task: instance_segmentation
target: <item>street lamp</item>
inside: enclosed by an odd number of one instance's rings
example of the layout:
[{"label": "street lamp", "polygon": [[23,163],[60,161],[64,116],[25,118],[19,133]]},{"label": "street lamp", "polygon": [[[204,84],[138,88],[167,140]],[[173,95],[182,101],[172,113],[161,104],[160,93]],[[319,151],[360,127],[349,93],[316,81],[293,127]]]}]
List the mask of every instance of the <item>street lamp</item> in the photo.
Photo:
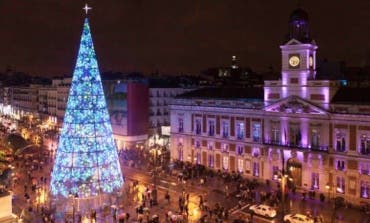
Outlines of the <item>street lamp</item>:
[{"label": "street lamp", "polygon": [[330,191],[331,187],[329,183],[327,183],[325,187],[327,190],[328,202],[330,202]]}]

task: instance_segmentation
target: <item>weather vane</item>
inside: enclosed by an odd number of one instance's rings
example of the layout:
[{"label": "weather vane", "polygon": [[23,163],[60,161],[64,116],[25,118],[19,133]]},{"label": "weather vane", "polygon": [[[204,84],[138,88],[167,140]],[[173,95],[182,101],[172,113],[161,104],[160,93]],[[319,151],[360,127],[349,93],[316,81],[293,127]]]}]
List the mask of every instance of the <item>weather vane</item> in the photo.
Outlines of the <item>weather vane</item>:
[{"label": "weather vane", "polygon": [[85,8],[84,6],[83,11],[84,9],[87,16],[88,12],[88,11],[92,9],[92,8],[87,5],[89,4],[85,4]]}]

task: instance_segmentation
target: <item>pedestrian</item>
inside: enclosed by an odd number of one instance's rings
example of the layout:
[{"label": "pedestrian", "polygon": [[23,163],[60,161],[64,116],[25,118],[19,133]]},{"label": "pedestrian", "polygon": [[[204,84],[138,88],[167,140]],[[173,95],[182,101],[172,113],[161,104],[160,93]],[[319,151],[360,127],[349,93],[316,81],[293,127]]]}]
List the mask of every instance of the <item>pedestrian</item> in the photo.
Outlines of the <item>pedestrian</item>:
[{"label": "pedestrian", "polygon": [[166,201],[167,199],[168,204],[170,204],[170,197],[169,192],[167,189],[165,196]]},{"label": "pedestrian", "polygon": [[113,219],[113,222],[116,223],[117,219],[117,208],[113,208],[113,217],[112,215]]},{"label": "pedestrian", "polygon": [[225,185],[225,195],[228,199],[229,195],[229,190],[228,185]]},{"label": "pedestrian", "polygon": [[130,217],[130,214],[128,213],[127,212],[125,218],[126,216],[126,222],[128,222]]},{"label": "pedestrian", "polygon": [[199,206],[200,210],[203,210],[204,206],[203,205],[203,199],[202,195],[199,195]]},{"label": "pedestrian", "polygon": [[212,218],[213,211],[212,208],[209,208],[209,212],[208,210],[210,218],[211,220]]},{"label": "pedestrian", "polygon": [[187,205],[186,203],[184,207],[185,209],[186,217],[190,216],[189,215],[188,203]]}]

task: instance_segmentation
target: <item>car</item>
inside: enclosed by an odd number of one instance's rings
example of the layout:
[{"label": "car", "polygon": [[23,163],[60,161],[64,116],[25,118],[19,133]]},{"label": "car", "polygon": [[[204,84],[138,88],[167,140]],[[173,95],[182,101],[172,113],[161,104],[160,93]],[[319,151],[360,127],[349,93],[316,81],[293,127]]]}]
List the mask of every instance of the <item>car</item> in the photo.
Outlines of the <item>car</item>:
[{"label": "car", "polygon": [[284,216],[284,222],[289,223],[314,223],[314,220],[306,215],[302,214],[288,214]]},{"label": "car", "polygon": [[263,216],[269,217],[272,218],[276,216],[277,214],[276,210],[273,208],[267,205],[261,204],[257,205],[253,205],[249,207],[250,210],[256,214]]}]

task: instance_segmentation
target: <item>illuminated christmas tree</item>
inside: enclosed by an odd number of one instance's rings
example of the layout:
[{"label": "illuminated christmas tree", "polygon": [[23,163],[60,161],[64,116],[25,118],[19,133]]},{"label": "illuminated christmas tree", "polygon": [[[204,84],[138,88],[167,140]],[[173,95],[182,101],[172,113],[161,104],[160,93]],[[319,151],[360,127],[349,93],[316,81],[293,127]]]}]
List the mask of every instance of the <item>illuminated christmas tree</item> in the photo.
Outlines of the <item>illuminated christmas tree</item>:
[{"label": "illuminated christmas tree", "polygon": [[67,197],[72,194],[80,198],[97,196],[103,194],[108,194],[119,190],[123,184],[123,180],[115,143],[113,137],[111,125],[98,67],[96,56],[93,45],[88,19],[86,18],[84,23],[78,56],[72,80],[65,114],[51,179],[51,195]]}]

